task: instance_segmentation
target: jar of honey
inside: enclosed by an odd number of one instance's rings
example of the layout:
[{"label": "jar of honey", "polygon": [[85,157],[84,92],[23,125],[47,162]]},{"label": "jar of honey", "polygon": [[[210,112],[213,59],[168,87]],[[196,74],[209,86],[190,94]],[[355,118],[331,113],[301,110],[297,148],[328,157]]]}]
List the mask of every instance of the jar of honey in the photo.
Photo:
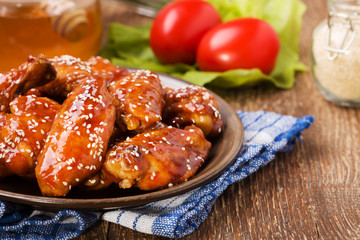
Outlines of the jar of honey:
[{"label": "jar of honey", "polygon": [[100,45],[102,30],[99,2],[96,0],[0,0],[0,72],[4,72],[19,65],[26,60],[29,55],[36,55],[43,54],[49,58],[60,55],[68,54],[85,60],[98,53]]},{"label": "jar of honey", "polygon": [[323,21],[317,26],[313,32],[312,45],[312,71],[316,85],[324,97],[328,100],[338,105],[350,107],[360,107],[360,39],[360,2],[356,0],[328,0],[328,18]]}]

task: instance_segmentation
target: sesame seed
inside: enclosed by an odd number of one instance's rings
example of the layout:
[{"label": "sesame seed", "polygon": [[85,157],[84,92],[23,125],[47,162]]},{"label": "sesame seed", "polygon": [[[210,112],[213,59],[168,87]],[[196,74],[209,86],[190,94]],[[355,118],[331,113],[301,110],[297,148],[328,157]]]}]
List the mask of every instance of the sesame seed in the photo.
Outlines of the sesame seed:
[{"label": "sesame seed", "polygon": [[96,183],[96,179],[92,179],[92,181],[90,178],[89,182],[92,184]]}]

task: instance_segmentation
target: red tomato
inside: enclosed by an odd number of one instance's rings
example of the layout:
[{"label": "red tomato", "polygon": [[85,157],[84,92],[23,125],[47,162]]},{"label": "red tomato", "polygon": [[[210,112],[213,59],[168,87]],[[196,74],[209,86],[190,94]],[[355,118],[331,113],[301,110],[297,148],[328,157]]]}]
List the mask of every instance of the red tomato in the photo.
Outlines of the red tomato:
[{"label": "red tomato", "polygon": [[208,30],[221,22],[220,16],[213,6],[206,2],[201,0],[180,0],[169,3],[161,9],[155,18],[151,29],[150,38],[150,45],[156,57],[163,63],[170,64],[180,62],[190,64],[194,64],[196,57],[196,49],[202,37]]},{"label": "red tomato", "polygon": [[206,33],[199,44],[197,51],[197,60],[200,70],[207,71],[216,71],[221,72],[239,68],[246,69],[259,68],[264,74],[270,74],[275,65],[280,45],[278,36],[274,29],[269,24],[262,20],[253,18],[241,18],[218,25]]}]

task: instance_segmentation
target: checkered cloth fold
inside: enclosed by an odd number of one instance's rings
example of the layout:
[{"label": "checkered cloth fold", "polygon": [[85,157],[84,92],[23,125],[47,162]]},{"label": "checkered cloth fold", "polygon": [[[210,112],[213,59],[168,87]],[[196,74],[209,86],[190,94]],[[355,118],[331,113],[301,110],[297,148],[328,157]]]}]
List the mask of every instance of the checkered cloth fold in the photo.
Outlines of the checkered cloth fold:
[{"label": "checkered cloth fold", "polygon": [[243,112],[237,112],[243,123],[245,131],[243,146],[232,165],[214,181],[184,194],[138,207],[114,210],[103,212],[88,212],[77,210],[64,210],[54,213],[32,209],[31,207],[0,201],[0,239],[70,239],[80,235],[85,230],[95,222],[100,219],[115,223],[145,233],[175,238],[179,238],[191,233],[205,220],[218,196],[230,185],[241,180],[273,160],[277,152],[288,152],[300,137],[303,130],[311,126],[314,120],[312,116],[306,116],[299,118],[261,111],[253,112]]}]

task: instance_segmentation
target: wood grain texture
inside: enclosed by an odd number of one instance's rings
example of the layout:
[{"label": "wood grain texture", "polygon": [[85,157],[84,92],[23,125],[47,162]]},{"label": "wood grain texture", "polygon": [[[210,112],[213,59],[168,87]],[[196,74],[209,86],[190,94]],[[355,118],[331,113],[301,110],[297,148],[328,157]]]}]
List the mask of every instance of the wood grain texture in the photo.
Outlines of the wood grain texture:
[{"label": "wood grain texture", "polygon": [[[290,152],[278,154],[272,162],[241,182],[230,186],[217,200],[207,219],[203,222],[197,230],[182,239],[360,239],[360,142],[359,138],[360,124],[360,113],[358,109],[340,108],[326,101],[316,88],[310,71],[298,74],[295,86],[289,90],[280,90],[270,86],[264,86],[226,91],[215,91],[237,109],[246,111],[265,110],[299,117],[305,115],[312,114],[315,118],[315,122],[311,128],[304,132],[303,142],[296,145]],[[300,58],[306,65],[310,66],[310,47],[312,30],[323,19],[327,16],[326,0],[303,0],[308,7],[303,19],[303,26],[300,45]],[[102,221],[94,226],[77,239],[165,239],[165,238],[142,234],[118,225]],[[134,24],[145,19],[129,18],[130,12],[124,12],[120,6],[118,10],[104,8],[106,21],[118,21],[128,24]]]}]

